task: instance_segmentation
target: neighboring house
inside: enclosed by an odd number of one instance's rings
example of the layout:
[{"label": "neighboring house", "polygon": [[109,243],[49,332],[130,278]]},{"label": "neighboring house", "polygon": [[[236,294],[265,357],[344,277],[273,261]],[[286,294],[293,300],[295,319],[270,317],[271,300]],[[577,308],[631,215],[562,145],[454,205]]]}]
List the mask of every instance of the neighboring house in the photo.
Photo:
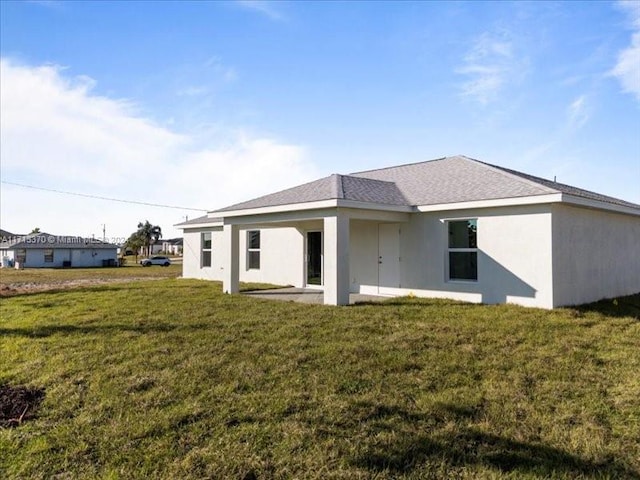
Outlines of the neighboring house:
[{"label": "neighboring house", "polygon": [[2,229],[0,229],[0,242],[9,241],[10,238],[15,236],[15,234],[14,234]]},{"label": "neighboring house", "polygon": [[176,255],[181,255],[183,248],[183,238],[179,237],[181,238],[177,238],[165,240],[162,241],[162,251],[167,254]]},{"label": "neighboring house", "polygon": [[480,162],[461,155],[430,161],[329,177],[222,209],[177,225],[184,230],[183,277],[222,280],[224,292],[237,293],[239,280],[324,289],[325,304],[347,305],[350,292],[386,295],[409,295],[446,298],[485,303],[508,303],[547,308],[581,303],[640,292],[640,205]]},{"label": "neighboring house", "polygon": [[[160,240],[151,244],[149,247],[149,256],[157,254],[163,251],[163,244]],[[142,252],[146,253],[146,248],[143,247],[141,250]]]},{"label": "neighboring house", "polygon": [[0,242],[0,257],[3,267],[16,266],[28,268],[81,267],[88,267],[111,266],[117,265],[117,245],[106,243],[96,239],[70,236],[61,236],[44,233],[39,233],[20,236],[14,236],[5,241]]}]

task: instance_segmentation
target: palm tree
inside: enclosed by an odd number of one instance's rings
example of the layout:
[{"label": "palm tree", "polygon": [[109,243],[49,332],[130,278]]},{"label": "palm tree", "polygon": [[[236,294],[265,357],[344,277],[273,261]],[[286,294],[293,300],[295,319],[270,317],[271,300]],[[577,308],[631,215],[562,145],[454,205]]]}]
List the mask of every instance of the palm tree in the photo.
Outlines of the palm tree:
[{"label": "palm tree", "polygon": [[150,251],[151,245],[158,241],[162,236],[161,227],[152,225],[147,219],[144,223],[140,222],[138,225],[138,230],[136,234],[143,242],[143,246],[145,246],[147,256],[150,256]]}]

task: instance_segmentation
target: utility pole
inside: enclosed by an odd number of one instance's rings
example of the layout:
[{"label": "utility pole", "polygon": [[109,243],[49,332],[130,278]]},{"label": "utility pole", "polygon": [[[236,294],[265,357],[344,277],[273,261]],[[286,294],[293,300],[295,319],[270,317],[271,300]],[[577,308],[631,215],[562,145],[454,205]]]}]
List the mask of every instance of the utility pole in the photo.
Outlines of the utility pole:
[{"label": "utility pole", "polygon": [[106,243],[106,224],[102,224],[103,236],[103,243]]}]

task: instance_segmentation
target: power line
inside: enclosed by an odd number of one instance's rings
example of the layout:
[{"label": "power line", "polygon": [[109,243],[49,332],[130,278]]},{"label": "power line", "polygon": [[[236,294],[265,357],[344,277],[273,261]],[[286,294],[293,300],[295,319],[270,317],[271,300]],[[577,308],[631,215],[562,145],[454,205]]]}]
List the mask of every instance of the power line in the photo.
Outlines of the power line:
[{"label": "power line", "polygon": [[127,200],[82,193],[72,192],[42,187],[40,187],[2,180],[1,183],[9,185],[38,190],[56,193],[66,195],[70,195],[109,201],[124,203],[141,205],[154,207],[196,211],[206,212],[209,210],[202,209],[161,204],[131,200]]}]

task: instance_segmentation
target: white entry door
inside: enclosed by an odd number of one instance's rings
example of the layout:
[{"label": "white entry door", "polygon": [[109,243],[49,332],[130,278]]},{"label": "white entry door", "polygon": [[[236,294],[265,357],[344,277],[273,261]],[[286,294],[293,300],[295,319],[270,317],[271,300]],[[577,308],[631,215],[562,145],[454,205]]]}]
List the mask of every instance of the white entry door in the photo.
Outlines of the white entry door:
[{"label": "white entry door", "polygon": [[392,294],[396,293],[394,290],[400,287],[400,228],[399,224],[379,224],[378,256],[378,278],[379,282],[378,287],[379,294]]}]

